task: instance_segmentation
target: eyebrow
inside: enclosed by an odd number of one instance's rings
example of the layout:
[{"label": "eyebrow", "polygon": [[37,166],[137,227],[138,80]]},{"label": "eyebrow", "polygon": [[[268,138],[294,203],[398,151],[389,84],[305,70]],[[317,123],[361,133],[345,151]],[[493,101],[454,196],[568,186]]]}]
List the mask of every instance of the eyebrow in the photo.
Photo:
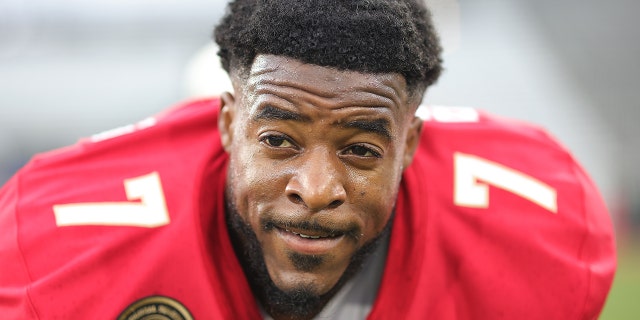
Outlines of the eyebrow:
[{"label": "eyebrow", "polygon": [[[361,130],[367,132],[371,132],[381,136],[388,140],[392,139],[390,129],[390,123],[388,119],[380,118],[379,119],[369,120],[353,120],[339,123],[338,126],[344,128]],[[269,105],[267,105],[258,112],[253,118],[255,120],[282,120],[286,121],[288,120],[307,123],[311,122],[311,118],[305,115],[292,111],[283,109]]]},{"label": "eyebrow", "polygon": [[254,120],[264,120],[262,119],[271,120],[291,120],[301,122],[311,122],[311,119],[308,117],[299,113],[279,108],[273,106],[267,105],[259,111],[257,115],[254,116]]},{"label": "eyebrow", "polygon": [[386,119],[375,119],[373,120],[357,120],[349,121],[341,125],[342,127],[349,128],[353,128],[365,131],[374,133],[384,137],[388,140],[391,140],[392,138],[389,127],[390,127],[390,122]]}]

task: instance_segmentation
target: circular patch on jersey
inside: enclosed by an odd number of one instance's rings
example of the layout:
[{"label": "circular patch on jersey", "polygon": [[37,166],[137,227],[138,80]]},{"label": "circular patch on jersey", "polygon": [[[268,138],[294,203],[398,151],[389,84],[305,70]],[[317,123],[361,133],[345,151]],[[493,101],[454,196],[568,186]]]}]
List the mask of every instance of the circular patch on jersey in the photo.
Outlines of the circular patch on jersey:
[{"label": "circular patch on jersey", "polygon": [[122,312],[118,318],[118,320],[193,320],[192,316],[185,306],[176,300],[165,296],[150,296],[139,300],[130,305]]}]

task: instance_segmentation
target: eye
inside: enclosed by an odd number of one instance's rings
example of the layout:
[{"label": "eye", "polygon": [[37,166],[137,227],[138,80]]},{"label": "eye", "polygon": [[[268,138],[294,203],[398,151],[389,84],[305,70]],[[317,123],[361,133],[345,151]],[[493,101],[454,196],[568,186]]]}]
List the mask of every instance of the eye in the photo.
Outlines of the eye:
[{"label": "eye", "polygon": [[380,152],[375,151],[374,149],[363,145],[353,145],[346,149],[345,153],[361,157],[371,157],[380,158],[381,156]]},{"label": "eye", "polygon": [[276,135],[268,135],[263,137],[259,140],[261,141],[272,147],[281,148],[289,148],[294,147],[294,146],[290,140],[284,136]]}]

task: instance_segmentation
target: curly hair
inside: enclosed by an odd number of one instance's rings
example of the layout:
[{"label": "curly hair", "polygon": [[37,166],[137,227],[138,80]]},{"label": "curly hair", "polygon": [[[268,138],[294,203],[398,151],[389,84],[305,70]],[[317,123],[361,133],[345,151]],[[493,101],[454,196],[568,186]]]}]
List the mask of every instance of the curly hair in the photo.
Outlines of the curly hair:
[{"label": "curly hair", "polygon": [[222,66],[228,72],[234,70],[246,75],[257,54],[269,54],[285,56],[312,64],[367,73],[398,73],[404,76],[410,93],[421,93],[438,79],[442,69],[441,48],[428,11],[420,0],[266,0],[235,0],[229,4],[226,14],[214,31],[214,38],[218,45]]}]

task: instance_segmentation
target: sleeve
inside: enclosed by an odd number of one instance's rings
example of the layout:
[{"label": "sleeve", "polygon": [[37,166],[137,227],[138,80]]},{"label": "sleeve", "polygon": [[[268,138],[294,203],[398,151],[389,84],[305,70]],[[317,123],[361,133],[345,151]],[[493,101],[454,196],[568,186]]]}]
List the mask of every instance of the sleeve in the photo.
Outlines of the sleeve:
[{"label": "sleeve", "polygon": [[542,128],[482,115],[477,122],[455,123],[425,122],[419,148],[410,167],[405,170],[399,196],[387,263],[376,312],[380,319],[392,318],[404,309],[409,310],[404,318],[419,319],[426,314],[435,319],[493,319],[597,319],[611,286],[616,266],[614,230],[607,208],[596,186],[572,154]]},{"label": "sleeve", "polygon": [[28,291],[30,279],[20,248],[18,233],[17,212],[16,208],[19,194],[19,176],[15,175],[0,191],[0,313],[3,319],[38,319],[37,315],[31,303]]},{"label": "sleeve", "polygon": [[613,280],[617,264],[613,226],[605,203],[595,185],[588,175],[580,166],[576,164],[575,173],[576,178],[583,187],[582,192],[584,211],[584,227],[586,231],[581,251],[579,254],[587,273],[588,288],[583,307],[585,319],[595,319],[601,313]]}]

